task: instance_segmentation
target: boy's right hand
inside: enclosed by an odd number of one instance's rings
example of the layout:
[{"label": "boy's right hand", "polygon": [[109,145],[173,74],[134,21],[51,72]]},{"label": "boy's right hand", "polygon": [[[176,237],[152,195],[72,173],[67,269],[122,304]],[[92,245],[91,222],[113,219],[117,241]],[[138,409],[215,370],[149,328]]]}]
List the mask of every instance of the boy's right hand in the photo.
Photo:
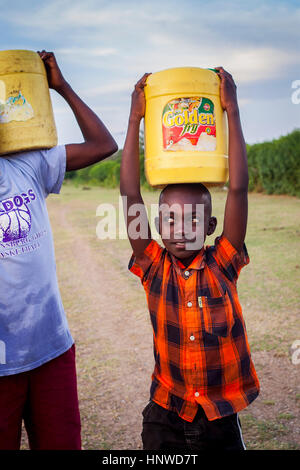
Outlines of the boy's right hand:
[{"label": "boy's right hand", "polygon": [[144,116],[145,112],[145,99],[144,88],[146,84],[146,81],[150,73],[145,73],[141,79],[137,82],[131,96],[131,104],[130,119],[132,118],[137,120],[141,120]]}]

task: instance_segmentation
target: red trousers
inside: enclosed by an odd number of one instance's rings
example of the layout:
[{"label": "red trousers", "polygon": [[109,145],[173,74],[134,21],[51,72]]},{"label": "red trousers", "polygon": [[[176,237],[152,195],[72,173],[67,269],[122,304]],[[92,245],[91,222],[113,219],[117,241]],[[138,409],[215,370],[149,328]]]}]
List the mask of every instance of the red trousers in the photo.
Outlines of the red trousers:
[{"label": "red trousers", "polygon": [[0,377],[0,450],[18,450],[20,446],[22,420],[23,418],[28,437],[30,449],[43,450],[81,450],[80,423],[80,418],[78,402],[75,360],[75,344],[70,349],[60,356],[35,369],[18,374]]}]

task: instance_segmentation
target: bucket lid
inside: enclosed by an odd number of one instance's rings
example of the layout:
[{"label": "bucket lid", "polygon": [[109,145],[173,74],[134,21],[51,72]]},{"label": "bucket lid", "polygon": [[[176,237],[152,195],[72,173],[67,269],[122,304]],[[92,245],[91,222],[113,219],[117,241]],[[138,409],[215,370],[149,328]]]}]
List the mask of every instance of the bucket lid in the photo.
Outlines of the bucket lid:
[{"label": "bucket lid", "polygon": [[5,50],[0,52],[0,75],[3,75],[17,73],[25,73],[46,74],[45,68],[43,62],[38,53],[33,51],[25,50]]},{"label": "bucket lid", "polygon": [[147,80],[147,86],[145,88],[145,94],[147,100],[156,96],[174,94],[185,94],[198,93],[219,95],[220,80],[215,70],[196,67],[181,67],[179,68],[172,68],[150,74]]}]

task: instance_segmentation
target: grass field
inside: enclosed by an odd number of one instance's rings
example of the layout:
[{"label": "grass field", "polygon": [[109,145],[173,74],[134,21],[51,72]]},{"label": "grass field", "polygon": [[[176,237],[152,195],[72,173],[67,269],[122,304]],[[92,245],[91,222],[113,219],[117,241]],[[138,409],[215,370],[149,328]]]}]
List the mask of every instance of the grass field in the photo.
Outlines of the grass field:
[{"label": "grass field", "polygon": [[[127,240],[99,240],[96,236],[96,226],[100,219],[96,214],[96,207],[102,203],[113,203],[118,211],[118,190],[99,188],[81,188],[66,184],[63,188],[60,196],[49,196],[48,207],[54,235],[59,284],[71,331],[76,343],[78,382],[82,423],[82,436],[84,449],[141,449],[141,412],[149,398],[150,378],[153,366],[152,336],[144,293],[139,281],[126,269],[131,252]],[[257,400],[240,413],[245,443],[248,449],[300,449],[300,402],[299,365],[293,364],[291,347],[295,340],[300,340],[299,319],[300,294],[299,290],[300,268],[300,200],[292,197],[251,194],[249,198],[249,220],[246,242],[251,262],[241,273],[238,288],[254,362],[261,384],[261,392]],[[219,222],[216,234],[207,240],[208,245],[213,243],[214,237],[221,233],[226,191],[221,190],[213,192],[213,211]],[[157,192],[144,192],[144,199],[147,204],[157,203]]]}]

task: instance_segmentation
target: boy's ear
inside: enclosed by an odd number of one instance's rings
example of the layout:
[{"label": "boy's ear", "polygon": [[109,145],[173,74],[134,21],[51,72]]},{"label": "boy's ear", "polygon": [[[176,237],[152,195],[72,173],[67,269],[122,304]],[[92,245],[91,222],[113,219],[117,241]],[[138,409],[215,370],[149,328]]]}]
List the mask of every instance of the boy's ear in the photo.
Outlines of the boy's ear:
[{"label": "boy's ear", "polygon": [[213,234],[215,230],[217,225],[217,221],[216,217],[210,217],[207,233],[207,235],[209,235]]},{"label": "boy's ear", "polygon": [[159,234],[160,235],[161,235],[160,226],[160,219],[157,215],[154,220],[156,229]]}]

